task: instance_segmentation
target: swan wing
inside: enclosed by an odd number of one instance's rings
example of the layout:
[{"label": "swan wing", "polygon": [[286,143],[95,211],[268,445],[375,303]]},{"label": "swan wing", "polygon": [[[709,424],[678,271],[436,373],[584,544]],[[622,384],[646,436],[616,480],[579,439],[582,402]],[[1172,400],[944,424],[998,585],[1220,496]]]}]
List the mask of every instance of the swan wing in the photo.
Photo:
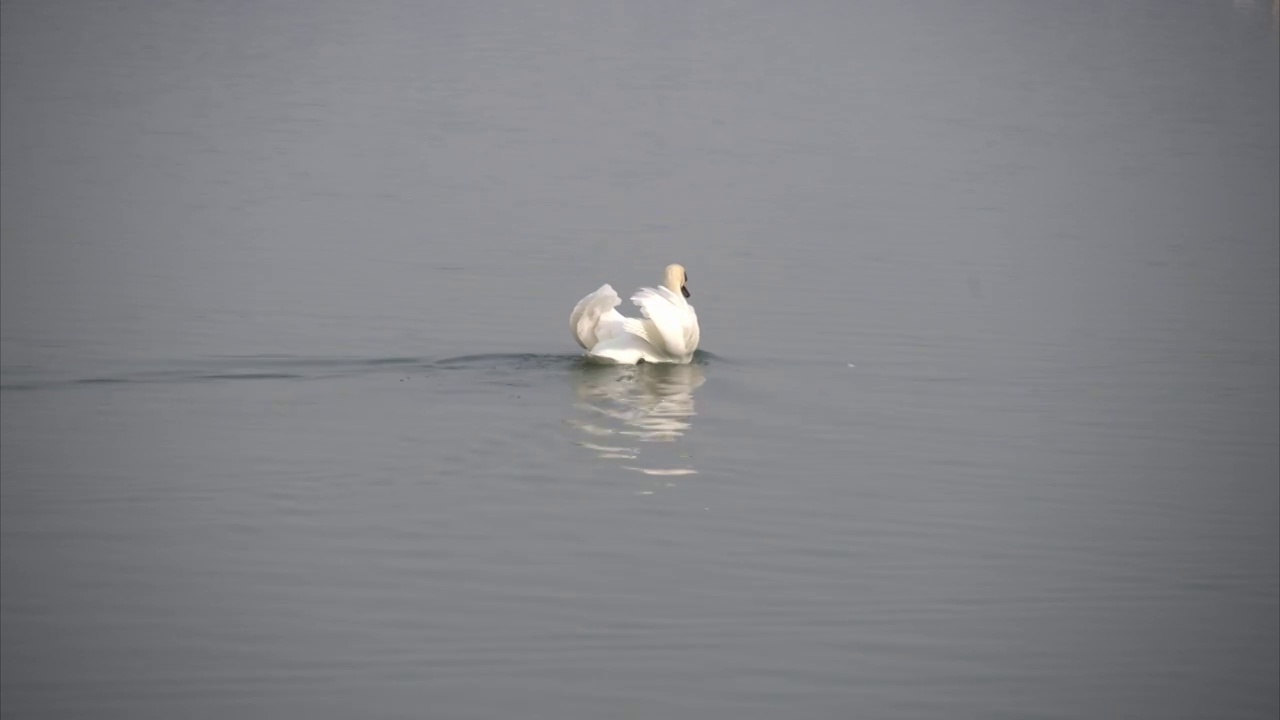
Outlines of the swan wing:
[{"label": "swan wing", "polygon": [[694,307],[686,302],[688,317],[684,330],[686,347],[691,357],[694,352],[700,343],[700,328]]},{"label": "swan wing", "polygon": [[665,287],[653,288],[643,287],[634,294],[631,299],[648,321],[645,328],[657,336],[649,338],[661,350],[678,362],[688,362],[697,346],[700,336],[696,314],[685,298]]},{"label": "swan wing", "polygon": [[621,303],[621,299],[609,284],[604,284],[600,288],[581,299],[575,306],[571,313],[570,320],[571,331],[578,344],[588,351],[602,340],[614,336],[621,331],[624,317],[614,309]]}]

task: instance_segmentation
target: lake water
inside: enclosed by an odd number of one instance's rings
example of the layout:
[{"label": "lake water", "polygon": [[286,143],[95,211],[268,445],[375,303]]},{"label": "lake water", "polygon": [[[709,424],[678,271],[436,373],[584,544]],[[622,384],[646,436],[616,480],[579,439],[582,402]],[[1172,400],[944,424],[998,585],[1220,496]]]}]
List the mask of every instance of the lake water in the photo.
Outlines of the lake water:
[{"label": "lake water", "polygon": [[[814,3],[501,3],[4,0],[2,14],[0,666],[4,718],[1274,718],[1280,710],[1280,21],[1274,2],[1137,0]],[[586,367],[567,327],[572,304],[606,281],[623,292],[659,281],[665,263],[687,265],[703,350],[694,366]]]}]

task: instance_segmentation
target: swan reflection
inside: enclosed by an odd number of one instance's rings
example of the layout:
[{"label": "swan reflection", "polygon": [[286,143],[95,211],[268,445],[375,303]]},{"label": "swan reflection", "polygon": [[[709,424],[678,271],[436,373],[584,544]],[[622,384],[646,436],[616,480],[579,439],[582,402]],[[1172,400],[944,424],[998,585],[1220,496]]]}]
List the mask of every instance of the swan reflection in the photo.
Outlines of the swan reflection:
[{"label": "swan reflection", "polygon": [[[694,365],[643,364],[632,366],[615,365],[609,366],[586,365],[575,372],[576,417],[570,421],[585,436],[575,442],[602,458],[620,461],[625,468],[651,475],[686,475],[696,473],[689,456],[669,444],[678,442],[690,428],[695,411],[693,393],[705,380],[701,367]],[[666,467],[647,467],[651,462],[665,461]],[[644,446],[643,443],[667,443],[663,446]]]}]

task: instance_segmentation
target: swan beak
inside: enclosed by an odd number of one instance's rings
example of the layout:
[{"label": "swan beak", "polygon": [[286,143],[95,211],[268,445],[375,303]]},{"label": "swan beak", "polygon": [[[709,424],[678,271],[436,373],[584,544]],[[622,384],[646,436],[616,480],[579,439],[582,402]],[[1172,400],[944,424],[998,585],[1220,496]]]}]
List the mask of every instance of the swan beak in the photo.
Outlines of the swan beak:
[{"label": "swan beak", "polygon": [[682,286],[681,287],[681,292],[684,298],[686,298],[686,299],[690,297],[690,293],[687,288],[688,287]]}]

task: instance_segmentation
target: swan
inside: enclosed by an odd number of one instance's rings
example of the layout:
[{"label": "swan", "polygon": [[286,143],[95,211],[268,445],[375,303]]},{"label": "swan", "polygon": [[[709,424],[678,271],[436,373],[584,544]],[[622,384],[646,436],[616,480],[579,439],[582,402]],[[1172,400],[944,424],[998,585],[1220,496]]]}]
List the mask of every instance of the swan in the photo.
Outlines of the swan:
[{"label": "swan", "polygon": [[665,269],[663,282],[658,288],[641,287],[630,299],[640,308],[643,318],[624,317],[615,309],[622,300],[607,282],[578,302],[571,313],[570,324],[574,338],[592,360],[620,364],[637,364],[642,362],[687,364],[691,361],[699,341],[700,333],[696,312],[688,302],[687,273],[680,264],[670,264]]}]

